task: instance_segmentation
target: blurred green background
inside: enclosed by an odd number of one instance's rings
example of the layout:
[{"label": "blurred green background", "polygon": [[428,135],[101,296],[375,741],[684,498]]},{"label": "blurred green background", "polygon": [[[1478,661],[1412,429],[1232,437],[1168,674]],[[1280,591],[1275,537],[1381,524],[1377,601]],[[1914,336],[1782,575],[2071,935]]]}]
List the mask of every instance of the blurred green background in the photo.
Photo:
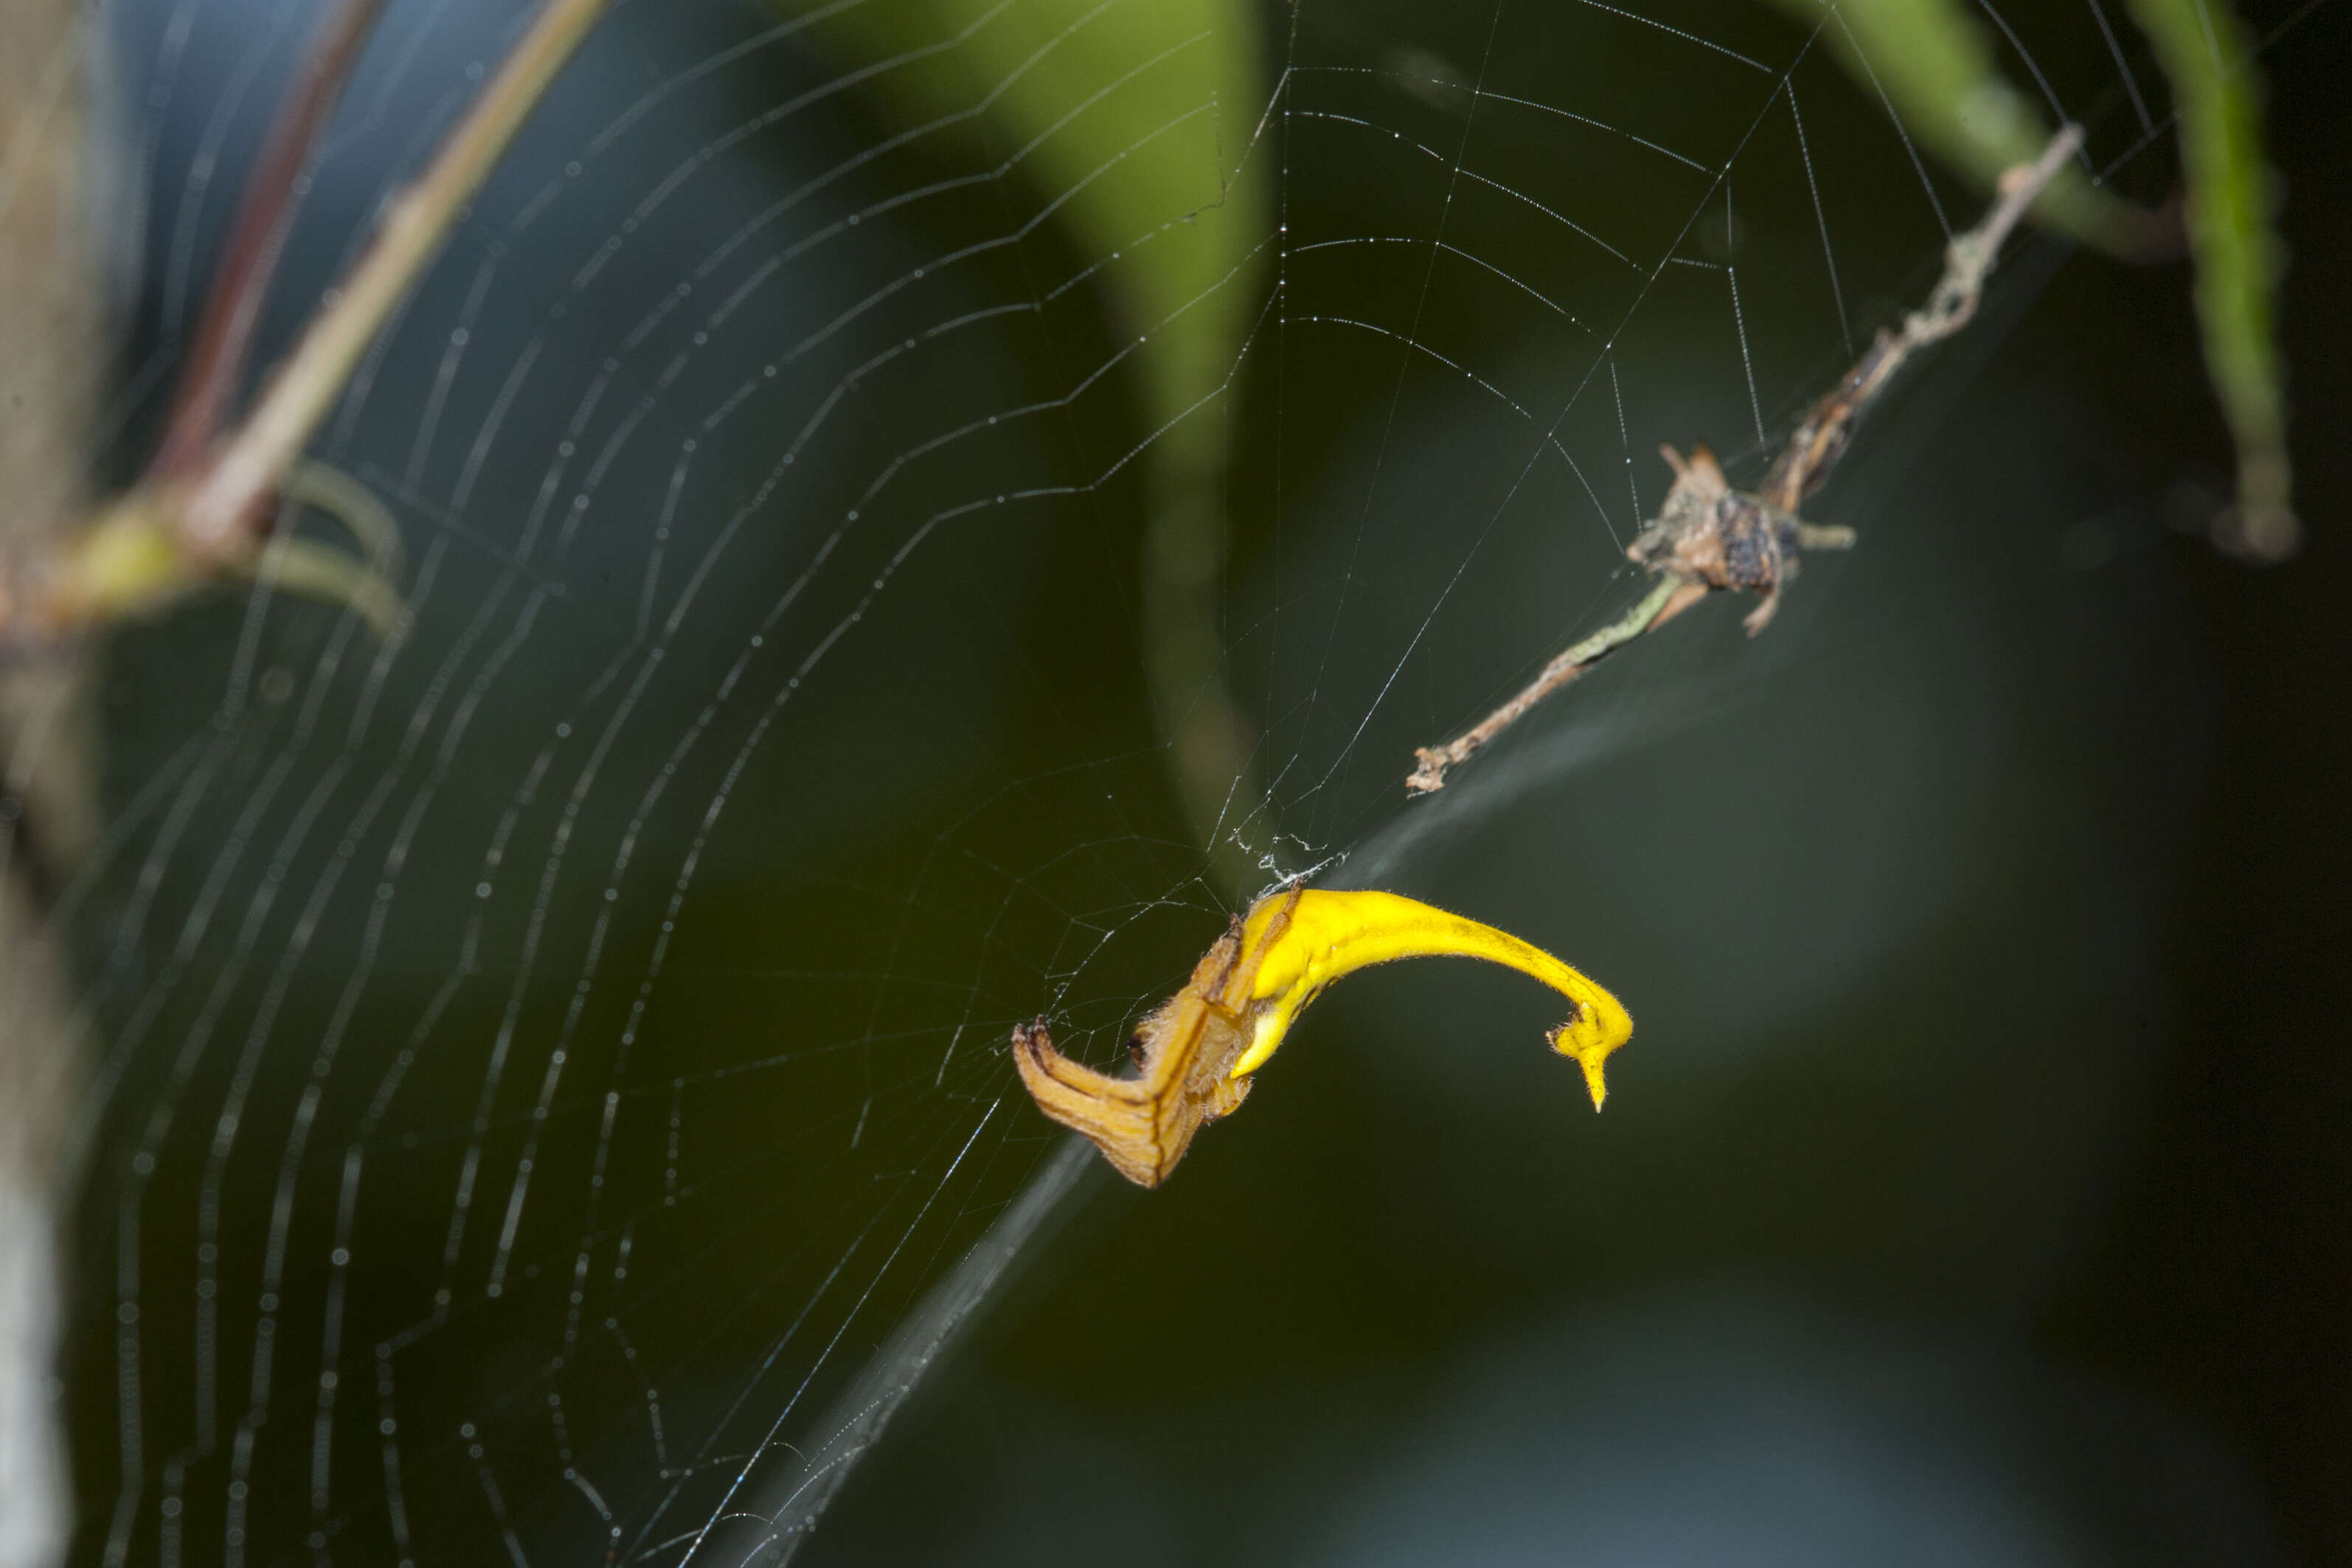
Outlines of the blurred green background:
[{"label": "blurred green background", "polygon": [[[1011,1022],[1041,1013],[1095,1061],[1184,975],[1236,901],[1198,840],[1184,722],[1230,702],[1251,781],[1219,823],[1226,865],[1391,888],[1505,925],[1603,979],[1636,1016],[1602,1118],[1538,1043],[1546,996],[1471,965],[1411,964],[1353,979],[1317,1006],[1238,1116],[1150,1194],[1096,1171],[902,1414],[804,1549],[811,1563],[2225,1563],[2352,1560],[2344,986],[2347,214],[2345,8],[2244,7],[2263,56],[2292,267],[2283,298],[2306,552],[2272,572],[2222,563],[2200,538],[2232,459],[2200,365],[2185,265],[2131,268],[2037,239],[2006,266],[1982,318],[1875,413],[1814,510],[1864,533],[1851,559],[1812,562],[1760,640],[1721,602],[1591,676],[1428,803],[1402,801],[1408,765],[1628,596],[1616,544],[1665,485],[1655,443],[1709,440],[1744,480],[1869,330],[1919,299],[1980,197],[1938,170],[1931,195],[1880,101],[1778,9],[1725,2],[1466,11],[1401,4],[1264,12],[1171,85],[1172,116],[1264,68],[1287,111],[1220,99],[1134,212],[1066,195],[1120,171],[1157,104],[958,114],[1024,56],[851,76],[956,26],[945,9],[784,32],[749,4],[620,7],[520,140],[326,442],[408,530],[418,631],[393,658],[323,608],[217,598],[111,644],[101,718],[116,837],[74,906],[101,1058],[69,1376],[86,1561],[680,1561],[752,1453],[819,1470],[831,1402],[1056,1146],[1001,1052]],[[136,464],[233,181],[303,28],[259,2],[115,17],[142,197],[119,463]],[[394,6],[297,227],[268,343],[280,345],[512,18]],[[2124,195],[2153,205],[2174,183],[2089,6],[2007,18]],[[1226,656],[1209,679],[1163,605],[1197,578]],[[1151,532],[1213,494],[1213,534]]]}]

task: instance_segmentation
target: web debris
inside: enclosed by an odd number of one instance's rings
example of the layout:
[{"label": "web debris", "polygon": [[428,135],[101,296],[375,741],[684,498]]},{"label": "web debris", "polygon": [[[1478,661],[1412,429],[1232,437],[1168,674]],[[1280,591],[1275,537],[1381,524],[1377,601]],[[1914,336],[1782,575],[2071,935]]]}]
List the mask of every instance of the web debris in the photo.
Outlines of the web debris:
[{"label": "web debris", "polygon": [[1797,507],[1825,481],[1866,410],[1913,353],[1959,331],[1972,318],[2000,247],[2042,190],[2083,145],[2080,126],[2063,126],[2034,163],[2013,165],[1999,180],[1997,199],[1981,223],[1949,241],[1943,275],[1924,307],[1906,315],[1899,331],[1883,328],[1853,368],[1808,411],[1756,492],[1734,489],[1709,449],[1696,444],[1687,460],[1670,445],[1660,449],[1676,478],[1659,510],[1625,552],[1658,579],[1627,615],[1559,654],[1528,686],[1469,730],[1441,746],[1416,748],[1417,767],[1405,782],[1409,793],[1424,795],[1443,788],[1449,770],[1464,763],[1545,699],[1617,648],[1671,620],[1711,592],[1736,588],[1762,595],[1744,622],[1751,635],[1762,631],[1775,615],[1781,585],[1796,574],[1801,551],[1851,548],[1855,537],[1851,528],[1811,524],[1797,516]]}]

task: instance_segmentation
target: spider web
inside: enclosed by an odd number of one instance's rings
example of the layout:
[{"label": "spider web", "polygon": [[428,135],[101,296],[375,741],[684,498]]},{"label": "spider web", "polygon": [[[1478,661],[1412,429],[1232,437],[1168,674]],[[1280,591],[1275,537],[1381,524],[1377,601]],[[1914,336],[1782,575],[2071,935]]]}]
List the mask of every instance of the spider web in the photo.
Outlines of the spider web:
[{"label": "spider web", "polygon": [[[1306,5],[1120,52],[1142,0],[1076,10],[1034,50],[940,111],[896,85],[1043,4],[816,11],[622,4],[561,80],[362,371],[316,451],[383,498],[403,526],[414,632],[381,647],[352,616],[263,590],[215,596],[118,636],[105,656],[106,839],[67,891],[93,1056],[70,1394],[84,1561],[727,1563],[795,1545],[956,1328],[1098,1173],[1027,1105],[1002,1049],[1013,1023],[1045,1012],[1072,1053],[1104,1064],[1248,894],[1212,870],[1165,724],[1230,700],[1247,735],[1213,840],[1259,875],[1430,890],[1485,830],[1592,763],[1724,708],[1804,654],[1816,574],[1752,648],[1719,618],[1591,678],[1424,804],[1403,799],[1412,746],[1444,740],[1637,591],[1622,550],[1666,485],[1656,445],[1706,437],[1744,478],[1878,324],[1917,296],[1979,198],[1930,167],[1882,97],[1782,14],[1754,5]],[[120,416],[127,451],[152,427],[250,153],[317,12],[311,4],[172,0],[112,15],[144,284]],[[515,32],[518,6],[391,5],[315,167],[263,339],[276,353]],[[1213,454],[1219,673],[1176,703],[1151,688],[1154,472],[1181,445]],[[2094,7],[2002,24],[2053,112],[2087,121],[2099,166],[2129,165],[2155,135],[2141,82]],[[1613,906],[1528,892],[1490,915],[1606,975]],[[1171,141],[1194,150],[1134,234],[1108,240],[1072,216]],[[1069,59],[1083,89],[1040,133],[1013,122],[1008,95]],[[1194,246],[1201,285],[1173,310],[1141,314],[1153,250]],[[1168,82],[1190,48],[1255,62],[1212,98]]]}]

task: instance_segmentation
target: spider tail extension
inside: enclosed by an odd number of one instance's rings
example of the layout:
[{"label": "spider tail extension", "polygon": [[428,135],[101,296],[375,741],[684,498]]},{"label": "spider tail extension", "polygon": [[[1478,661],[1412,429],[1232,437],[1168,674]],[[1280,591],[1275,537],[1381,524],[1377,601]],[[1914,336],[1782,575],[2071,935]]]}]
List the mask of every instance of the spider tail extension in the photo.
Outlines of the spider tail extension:
[{"label": "spider tail extension", "polygon": [[1570,1019],[1546,1034],[1547,1043],[1557,1052],[1577,1061],[1583,1074],[1588,1092],[1596,1113],[1602,1110],[1607,1095],[1604,1069],[1606,1052],[1595,1054],[1581,1047],[1574,1036],[1579,1026],[1586,1021],[1584,1010],[1580,1008]]}]

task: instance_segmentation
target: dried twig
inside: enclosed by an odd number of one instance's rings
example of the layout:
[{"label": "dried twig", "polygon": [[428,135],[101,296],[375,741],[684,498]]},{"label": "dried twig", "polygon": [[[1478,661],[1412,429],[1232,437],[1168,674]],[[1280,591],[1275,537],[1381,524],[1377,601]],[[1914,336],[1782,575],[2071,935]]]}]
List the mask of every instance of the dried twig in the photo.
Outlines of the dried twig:
[{"label": "dried twig", "polygon": [[1530,684],[1473,728],[1443,746],[1416,749],[1417,767],[1406,781],[1408,791],[1423,795],[1443,787],[1448,769],[1461,764],[1544,699],[1618,647],[1661,626],[1711,591],[1733,589],[1758,593],[1762,600],[1745,620],[1751,636],[1770,623],[1782,584],[1795,574],[1801,551],[1851,547],[1852,529],[1807,523],[1796,515],[1799,505],[1822,484],[1844,450],[1860,418],[1905,363],[1918,351],[1956,333],[1972,319],[2000,247],[2039,195],[2082,145],[2079,127],[2063,126],[2035,162],[2009,169],[2000,178],[1997,200],[1979,225],[1949,241],[1942,277],[1924,307],[1906,315],[1899,331],[1882,329],[1853,368],[1810,408],[1755,493],[1733,489],[1707,447],[1696,446],[1687,459],[1669,446],[1660,449],[1676,477],[1659,511],[1628,549],[1628,556],[1661,579],[1627,615],[1556,657]]},{"label": "dried twig", "polygon": [[1576,644],[1551,660],[1530,684],[1470,730],[1441,747],[1417,749],[1418,770],[1407,779],[1408,790],[1426,794],[1443,787],[1446,770],[1465,761],[1555,690],[1571,681],[1613,648],[1641,635],[1684,606],[1667,607],[1678,595],[1692,602],[1706,590],[1668,576],[1662,576],[1628,615]]},{"label": "dried twig", "polygon": [[1906,316],[1900,333],[1880,330],[1871,348],[1832,391],[1817,402],[1777,458],[1759,493],[1767,505],[1790,513],[1823,481],[1843,451],[1860,416],[1912,354],[1958,331],[1974,317],[1986,279],[2004,241],[2048,184],[2082,146],[2082,130],[2071,124],[2061,129],[2035,163],[2014,166],[2000,177],[1997,202],[1975,228],[1957,236],[1947,246],[1945,271],[1925,307]]}]

